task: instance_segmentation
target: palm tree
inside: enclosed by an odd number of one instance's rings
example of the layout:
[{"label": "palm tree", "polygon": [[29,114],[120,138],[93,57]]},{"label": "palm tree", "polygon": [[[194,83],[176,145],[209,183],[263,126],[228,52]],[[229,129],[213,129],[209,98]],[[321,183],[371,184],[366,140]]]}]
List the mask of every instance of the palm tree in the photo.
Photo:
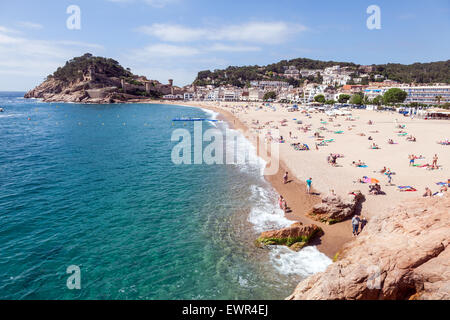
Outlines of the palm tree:
[{"label": "palm tree", "polygon": [[442,99],[442,97],[443,96],[439,95],[435,97],[435,99],[438,103],[439,106]]}]

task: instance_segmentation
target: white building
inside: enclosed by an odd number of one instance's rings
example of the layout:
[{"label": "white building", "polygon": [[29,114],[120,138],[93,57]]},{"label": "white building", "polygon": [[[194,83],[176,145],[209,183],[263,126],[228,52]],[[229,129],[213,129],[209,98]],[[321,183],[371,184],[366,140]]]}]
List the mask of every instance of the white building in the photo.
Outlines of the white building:
[{"label": "white building", "polygon": [[223,97],[223,93],[221,89],[219,88],[209,91],[208,93],[205,100],[214,101],[218,101]]},{"label": "white building", "polygon": [[278,90],[282,88],[287,88],[289,87],[289,83],[288,82],[280,81],[253,81],[250,83],[252,87],[256,87],[260,89],[267,90]]},{"label": "white building", "polygon": [[325,89],[329,86],[325,85],[321,85],[309,84],[303,89],[304,95],[303,102],[306,103],[310,102],[314,102],[315,95],[316,96],[322,94],[325,96]]},{"label": "white building", "polygon": [[251,101],[260,101],[263,99],[264,95],[264,91],[261,90],[257,88],[250,88],[249,90],[249,94],[248,99]]},{"label": "white building", "polygon": [[369,87],[364,90],[364,94],[370,99],[372,99],[378,96],[383,95],[391,88],[399,88],[407,93],[407,97],[404,103],[411,103],[434,104],[438,104],[436,97],[440,96],[441,98],[440,103],[450,103],[450,86],[398,86],[394,87],[390,86],[384,87]]},{"label": "white building", "polygon": [[189,92],[185,92],[187,93],[184,93],[184,100],[186,101],[193,100],[194,98],[194,93]]},{"label": "white building", "polygon": [[404,103],[411,103],[416,102],[414,103],[433,104],[438,104],[436,97],[441,96],[440,104],[450,103],[450,86],[449,85],[445,86],[423,86],[400,88],[405,91],[406,91],[408,95]]},{"label": "white building", "polygon": [[288,78],[300,79],[300,71],[294,66],[288,66],[290,67],[285,67],[285,69],[284,76]]},{"label": "white building", "polygon": [[240,100],[241,92],[240,92],[236,90],[225,90],[223,94],[223,101],[238,101]]}]

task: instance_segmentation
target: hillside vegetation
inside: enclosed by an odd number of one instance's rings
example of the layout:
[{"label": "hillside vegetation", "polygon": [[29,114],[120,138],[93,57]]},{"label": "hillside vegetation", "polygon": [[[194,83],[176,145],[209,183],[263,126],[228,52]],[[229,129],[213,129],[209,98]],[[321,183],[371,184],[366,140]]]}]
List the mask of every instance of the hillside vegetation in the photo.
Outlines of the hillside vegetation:
[{"label": "hillside vegetation", "polygon": [[[226,69],[212,71],[208,70],[199,72],[194,84],[199,85],[206,85],[210,84],[219,85],[232,85],[242,87],[248,85],[251,80],[276,80],[285,81],[295,86],[300,85],[305,79],[296,80],[283,77],[284,67],[291,66],[295,66],[298,70],[305,69],[316,70],[338,65],[342,67],[347,67],[355,71],[356,77],[360,65],[347,62],[323,61],[315,60],[304,58],[289,60],[285,60],[265,66],[245,66],[241,67],[231,66]],[[393,80],[405,83],[450,83],[450,60],[445,61],[426,63],[415,63],[410,65],[394,64],[373,65],[376,70],[369,75],[381,74],[387,79]],[[321,77],[308,77],[308,81],[321,82]]]},{"label": "hillside vegetation", "polygon": [[65,82],[79,81],[83,80],[83,76],[88,73],[90,68],[106,77],[114,77],[119,78],[123,77],[127,78],[132,76],[131,72],[125,69],[115,60],[110,58],[95,57],[91,54],[87,53],[82,56],[74,58],[66,62],[66,63],[63,67],[59,67],[52,75],[48,76],[48,79],[51,78]]}]

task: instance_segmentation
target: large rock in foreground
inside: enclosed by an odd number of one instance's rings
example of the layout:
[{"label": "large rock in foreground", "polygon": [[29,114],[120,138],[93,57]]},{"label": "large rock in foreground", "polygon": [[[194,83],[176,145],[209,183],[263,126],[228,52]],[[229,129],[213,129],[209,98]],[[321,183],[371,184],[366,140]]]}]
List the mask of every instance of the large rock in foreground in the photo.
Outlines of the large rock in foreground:
[{"label": "large rock in foreground", "polygon": [[354,215],[361,201],[363,201],[365,197],[360,191],[354,191],[349,194],[347,199],[344,199],[339,196],[335,196],[331,195],[323,198],[321,203],[314,206],[310,215],[314,220],[320,221],[325,223],[332,224],[343,221]]},{"label": "large rock in foreground", "polygon": [[450,299],[450,193],[442,198],[419,199],[405,204],[370,219],[368,225],[357,239],[347,244],[337,257],[336,262],[329,266],[325,272],[314,275],[301,282],[292,295],[287,299],[311,300],[374,299]]},{"label": "large rock in foreground", "polygon": [[312,225],[304,226],[302,223],[298,222],[291,225],[290,227],[278,230],[263,232],[257,240],[257,244],[258,243],[265,245],[285,245],[290,247],[294,250],[297,251],[304,247],[308,243],[312,237],[321,232],[321,230],[317,225]]}]

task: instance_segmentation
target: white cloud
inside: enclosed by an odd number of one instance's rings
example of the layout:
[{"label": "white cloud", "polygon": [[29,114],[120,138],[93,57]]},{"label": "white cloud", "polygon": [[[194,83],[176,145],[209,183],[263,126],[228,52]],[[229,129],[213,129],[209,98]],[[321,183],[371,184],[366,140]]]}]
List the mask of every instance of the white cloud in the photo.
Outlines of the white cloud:
[{"label": "white cloud", "polygon": [[167,44],[161,44],[156,44],[150,45],[142,49],[134,50],[133,54],[135,59],[144,60],[150,58],[164,58],[183,57],[187,57],[197,55],[201,53],[200,50],[193,47],[185,46],[179,46]]},{"label": "white cloud", "polygon": [[210,27],[197,28],[193,28],[181,25],[160,24],[156,23],[149,26],[141,26],[136,30],[140,32],[157,38],[163,41],[176,42],[189,42],[205,40],[212,41],[234,41],[260,43],[278,43],[286,41],[289,37],[297,33],[308,30],[305,26],[296,24],[289,24],[285,22],[251,22],[241,25],[230,25],[217,28]]},{"label": "white cloud", "polygon": [[21,80],[20,84],[22,87],[15,89],[29,89],[43,80],[47,75],[52,73],[66,61],[87,51],[102,50],[102,46],[95,44],[71,41],[51,41],[30,39],[14,33],[10,29],[0,26],[0,75],[0,89],[5,90],[11,85],[10,80],[4,76],[21,75]]},{"label": "white cloud", "polygon": [[157,23],[150,26],[143,26],[138,28],[137,31],[141,32],[148,35],[153,36],[160,39],[160,40],[172,42],[188,42],[200,40],[208,37],[208,32],[204,29],[200,29],[190,28],[183,26],[179,25],[157,24]]},{"label": "white cloud", "polygon": [[27,21],[21,21],[17,23],[17,25],[24,28],[38,30],[43,29],[43,26],[40,24]]},{"label": "white cloud", "polygon": [[141,49],[136,49],[131,52],[131,57],[137,60],[144,61],[150,59],[171,59],[177,57],[190,57],[207,54],[210,52],[253,52],[260,51],[262,48],[251,46],[240,46],[228,45],[217,43],[211,46],[194,47],[192,46],[182,46],[163,43],[158,43],[149,45]]},{"label": "white cloud", "polygon": [[4,26],[1,26],[0,24],[0,32],[3,33],[20,33],[17,30],[11,29]]}]

